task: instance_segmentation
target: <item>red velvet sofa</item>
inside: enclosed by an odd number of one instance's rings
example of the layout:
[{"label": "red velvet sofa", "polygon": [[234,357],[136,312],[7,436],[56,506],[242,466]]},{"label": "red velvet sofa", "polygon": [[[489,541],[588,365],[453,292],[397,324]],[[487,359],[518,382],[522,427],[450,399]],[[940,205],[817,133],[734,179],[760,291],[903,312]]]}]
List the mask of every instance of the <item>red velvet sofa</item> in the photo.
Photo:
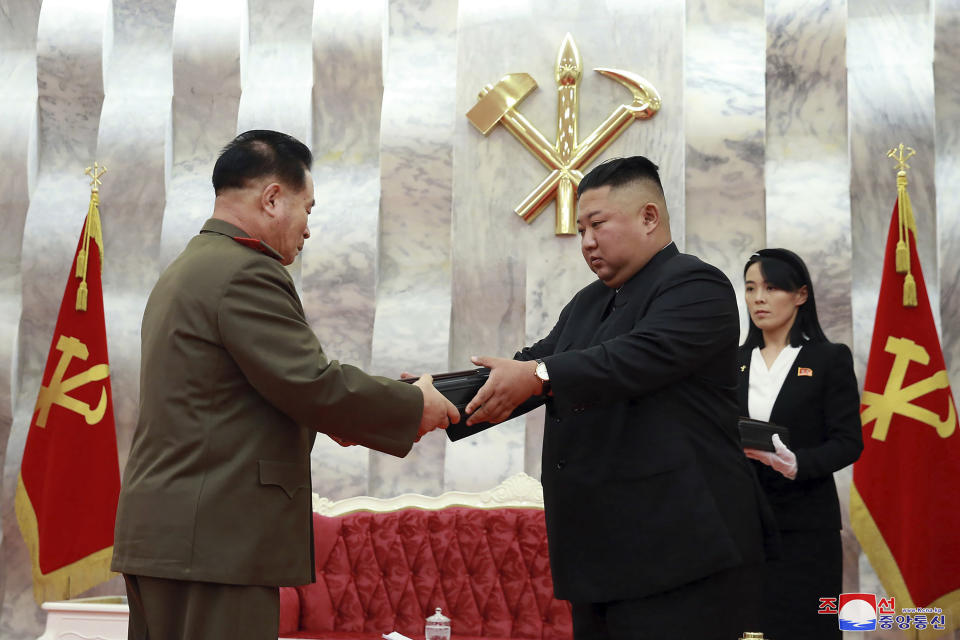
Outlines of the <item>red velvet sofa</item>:
[{"label": "red velvet sofa", "polygon": [[314,538],[317,581],[311,585],[281,589],[280,638],[321,638],[325,640],[378,639],[393,630],[415,639],[423,639],[424,621],[439,606],[451,620],[454,640],[526,638],[561,640],[573,637],[569,603],[553,599],[540,485],[530,477],[520,473],[485,493],[450,492],[434,498],[409,494],[386,500],[363,497],[334,502],[314,498]]}]

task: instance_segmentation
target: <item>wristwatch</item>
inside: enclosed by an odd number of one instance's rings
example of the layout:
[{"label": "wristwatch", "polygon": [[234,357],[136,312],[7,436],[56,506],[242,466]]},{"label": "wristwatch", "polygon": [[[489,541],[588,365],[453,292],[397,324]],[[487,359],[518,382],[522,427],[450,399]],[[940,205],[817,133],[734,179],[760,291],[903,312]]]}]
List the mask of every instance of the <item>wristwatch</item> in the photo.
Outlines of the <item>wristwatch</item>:
[{"label": "wristwatch", "polygon": [[540,359],[536,360],[537,365],[535,371],[535,375],[541,384],[541,395],[547,395],[550,391],[550,384],[549,375],[545,363]]}]

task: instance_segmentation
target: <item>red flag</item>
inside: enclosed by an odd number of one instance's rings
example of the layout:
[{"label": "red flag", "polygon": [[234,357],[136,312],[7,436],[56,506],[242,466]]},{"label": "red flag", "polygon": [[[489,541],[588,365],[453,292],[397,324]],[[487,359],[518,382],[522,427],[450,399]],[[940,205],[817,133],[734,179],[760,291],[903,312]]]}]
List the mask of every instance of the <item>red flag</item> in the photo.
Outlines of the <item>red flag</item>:
[{"label": "red flag", "polygon": [[64,293],[23,455],[16,497],[16,515],[31,556],[36,602],[66,599],[109,579],[114,525],[120,480],[104,318],[101,272],[103,243],[98,210],[98,190],[94,185],[87,216]]},{"label": "red flag", "polygon": [[853,529],[889,595],[896,597],[896,608],[930,607],[943,609],[946,629],[960,627],[960,480],[960,438],[956,410],[916,248],[916,228],[906,188],[906,174],[902,169],[898,175],[898,198],[889,228],[879,298],[861,405],[864,451],[854,466],[850,508]]}]

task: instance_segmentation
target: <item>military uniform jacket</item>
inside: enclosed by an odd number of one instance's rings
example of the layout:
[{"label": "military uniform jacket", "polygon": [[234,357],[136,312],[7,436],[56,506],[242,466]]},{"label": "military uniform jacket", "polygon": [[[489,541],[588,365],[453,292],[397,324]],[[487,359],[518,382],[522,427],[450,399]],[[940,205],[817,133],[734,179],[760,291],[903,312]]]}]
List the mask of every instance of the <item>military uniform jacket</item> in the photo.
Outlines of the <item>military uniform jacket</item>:
[{"label": "military uniform jacket", "polygon": [[727,569],[765,560],[764,543],[777,534],[753,472],[740,447],[737,433],[736,366],[739,320],[735,294],[721,271],[669,245],[615,293],[599,280],[585,287],[566,305],[550,335],[516,355],[521,360],[544,359],[554,395],[546,403],[542,471],[549,550],[556,597],[581,602],[601,602],[642,597],[666,591]]},{"label": "military uniform jacket", "polygon": [[143,317],[139,417],[123,479],[116,524],[112,570],[132,574],[184,580],[257,585],[292,585],[313,582],[310,452],[318,430],[400,457],[408,452],[417,433],[423,405],[421,392],[407,384],[368,375],[354,367],[327,360],[307,322],[293,282],[276,252],[263,243],[235,241],[247,234],[222,220],[211,219],[160,277],[149,298]]}]

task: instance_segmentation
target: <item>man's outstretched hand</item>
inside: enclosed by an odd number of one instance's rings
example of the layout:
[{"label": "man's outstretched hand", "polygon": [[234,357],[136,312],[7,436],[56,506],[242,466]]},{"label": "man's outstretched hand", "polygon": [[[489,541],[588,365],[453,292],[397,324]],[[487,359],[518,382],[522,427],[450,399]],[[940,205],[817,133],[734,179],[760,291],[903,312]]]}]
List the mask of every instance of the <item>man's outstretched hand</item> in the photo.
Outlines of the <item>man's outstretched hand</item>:
[{"label": "man's outstretched hand", "polygon": [[438,428],[445,429],[449,424],[459,422],[460,414],[456,407],[432,385],[432,375],[424,374],[413,384],[421,389],[424,401],[423,410],[417,440],[418,442],[422,436]]},{"label": "man's outstretched hand", "polygon": [[489,378],[466,407],[466,412],[469,416],[466,424],[471,425],[483,422],[498,423],[508,418],[515,408],[532,396],[540,394],[542,390],[542,384],[536,376],[536,361],[518,361],[510,359],[484,356],[480,357],[471,357],[473,363],[490,369]]}]

